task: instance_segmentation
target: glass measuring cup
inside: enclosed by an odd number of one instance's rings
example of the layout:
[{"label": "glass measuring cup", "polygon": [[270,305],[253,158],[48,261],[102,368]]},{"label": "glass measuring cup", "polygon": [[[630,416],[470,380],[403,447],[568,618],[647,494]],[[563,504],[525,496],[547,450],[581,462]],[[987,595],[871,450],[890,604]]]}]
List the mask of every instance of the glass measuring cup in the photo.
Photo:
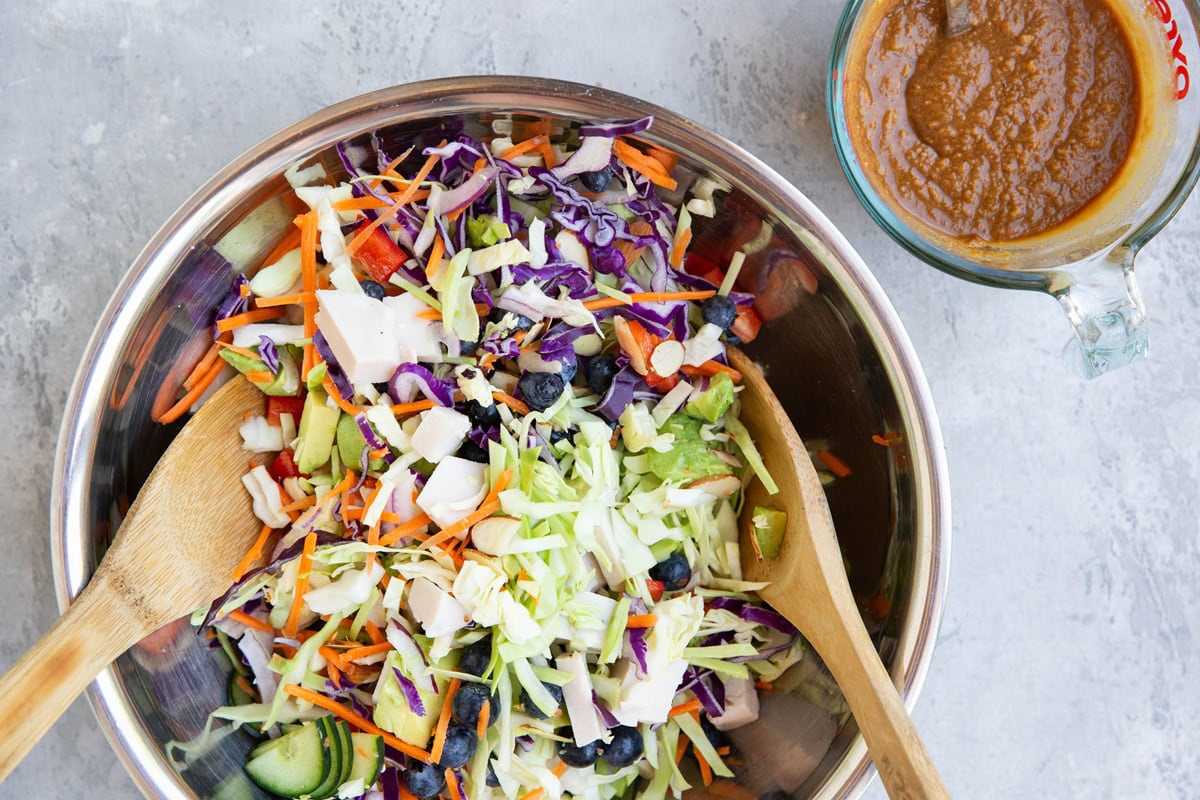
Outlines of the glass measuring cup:
[{"label": "glass measuring cup", "polygon": [[972,243],[946,235],[914,217],[873,186],[855,153],[848,126],[846,106],[846,71],[878,0],[848,0],[835,33],[827,82],[827,103],[836,151],[850,184],[870,215],[899,243],[922,260],[957,277],[990,286],[1041,291],[1056,297],[1073,327],[1074,337],[1065,354],[1083,376],[1092,378],[1142,357],[1149,351],[1146,311],[1133,273],[1136,254],[1175,214],[1200,176],[1200,0],[1108,0],[1126,33],[1142,87],[1139,131],[1119,177],[1076,217],[1035,236],[1004,242]]}]

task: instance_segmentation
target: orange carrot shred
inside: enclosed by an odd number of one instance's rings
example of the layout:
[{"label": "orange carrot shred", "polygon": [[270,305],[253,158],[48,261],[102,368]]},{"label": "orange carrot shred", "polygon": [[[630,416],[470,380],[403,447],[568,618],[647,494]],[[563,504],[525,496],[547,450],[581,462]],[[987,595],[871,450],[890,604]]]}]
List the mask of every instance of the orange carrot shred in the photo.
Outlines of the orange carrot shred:
[{"label": "orange carrot shred", "polygon": [[266,632],[274,633],[275,629],[268,623],[258,619],[239,609],[230,612],[228,616],[231,619],[247,627]]},{"label": "orange carrot shred", "polygon": [[682,264],[685,253],[692,239],[692,229],[688,228],[680,235],[675,243],[670,256],[670,263],[672,267],[678,269]]},{"label": "orange carrot shred", "polygon": [[538,148],[544,144],[548,144],[548,139],[545,135],[539,134],[513,146],[500,153],[498,157],[504,160],[510,160],[525,154]]},{"label": "orange carrot shred", "polygon": [[316,303],[315,294],[303,293],[288,295],[283,295],[271,298],[256,298],[256,306],[259,308],[301,304],[306,303]]},{"label": "orange carrot shred", "polygon": [[366,733],[382,736],[387,744],[403,753],[426,763],[432,763],[431,754],[404,741],[382,729],[352,710],[321,694],[302,687],[286,683],[283,687],[284,692],[299,699],[305,700],[332,713]]},{"label": "orange carrot shred", "polygon": [[847,464],[831,452],[823,450],[816,451],[817,456],[834,475],[839,478],[843,478],[851,474],[851,469]]},{"label": "orange carrot shred", "polygon": [[477,739],[481,741],[484,739],[488,725],[490,721],[490,702],[482,704],[477,720],[476,731]]},{"label": "orange carrot shred", "polygon": [[307,589],[313,554],[316,544],[316,532],[311,532],[306,536],[301,557],[290,611],[284,629],[285,636],[295,637],[303,604],[303,597]]},{"label": "orange carrot shred", "polygon": [[262,555],[265,545],[271,534],[273,529],[268,525],[263,525],[256,540],[232,573],[231,580],[235,583],[240,580],[254,562]]},{"label": "orange carrot shred", "polygon": [[430,281],[436,276],[445,252],[445,245],[440,235],[436,235],[434,240],[427,263],[425,271],[427,277]]},{"label": "orange carrot shred", "polygon": [[386,637],[382,630],[373,622],[367,619],[364,628],[373,644],[379,644],[386,641]]},{"label": "orange carrot shred", "polygon": [[261,266],[268,266],[273,264],[289,252],[299,247],[301,234],[299,229],[293,229],[279,241],[269,254],[261,261]]},{"label": "orange carrot shred", "polygon": [[491,488],[480,507],[474,512],[441,530],[435,535],[427,539],[421,544],[421,548],[430,548],[466,530],[499,509],[501,504],[498,497],[508,484],[514,471],[510,468],[504,472]]},{"label": "orange carrot shred", "polygon": [[742,382],[742,376],[740,372],[733,368],[715,361],[711,360],[699,366],[685,365],[681,368],[684,373],[693,376],[713,376],[720,372],[726,372],[735,384]]},{"label": "orange carrot shred", "polygon": [[[402,207],[411,201],[417,192],[421,183],[426,179],[441,157],[435,154],[431,154],[413,179],[388,210],[378,215],[376,219],[369,224],[363,227],[346,248],[349,255],[353,255],[374,232],[377,228],[393,219]],[[444,139],[438,146],[444,146]]]},{"label": "orange carrot shred", "polygon": [[[296,217],[295,223],[300,228],[301,270],[303,292],[314,297],[317,286],[316,266],[317,228],[317,219],[315,211]],[[311,337],[316,333],[315,310],[312,304],[306,303],[302,306],[304,315],[303,324],[303,331],[306,337]],[[315,364],[315,347],[310,343],[304,347],[303,363],[301,375],[306,378],[309,371]]]},{"label": "orange carrot shred", "polygon": [[654,614],[642,614],[640,615],[632,615],[627,618],[626,628],[646,628],[651,627],[658,622],[658,616]]},{"label": "orange carrot shred", "polygon": [[274,374],[265,370],[252,370],[244,373],[245,378],[253,383],[271,383],[274,379]]},{"label": "orange carrot shred", "polygon": [[447,695],[444,700],[436,727],[432,746],[430,752],[431,763],[437,763],[441,761],[450,718],[453,698],[461,683],[461,679],[453,678],[450,683]]},{"label": "orange carrot shred", "polygon": [[502,391],[496,390],[492,392],[494,399],[501,402],[517,413],[523,415],[527,414],[531,411],[526,403]]},{"label": "orange carrot shred", "polygon": [[432,521],[426,514],[422,513],[418,516],[394,529],[380,538],[379,544],[386,547],[390,547],[403,538],[413,536]]},{"label": "orange carrot shred", "polygon": [[711,785],[713,781],[713,774],[710,766],[693,742],[692,748],[700,769],[702,781],[706,787]]},{"label": "orange carrot shred", "polygon": [[685,714],[689,714],[694,711],[700,710],[703,707],[698,699],[693,699],[679,704],[671,708],[668,714],[669,717]]},{"label": "orange carrot shred", "polygon": [[239,347],[225,342],[216,342],[219,349],[227,350],[249,358],[261,360],[261,356],[253,351],[246,348]]},{"label": "orange carrot shred", "polygon": [[159,424],[168,424],[174,422],[184,415],[204,392],[216,379],[226,365],[223,360],[217,360],[193,385],[190,390],[172,406],[155,419]]},{"label": "orange carrot shred", "polygon": [[762,691],[772,692],[776,689],[773,684],[769,682],[763,681],[756,681],[754,684],[756,688]]},{"label": "orange carrot shred", "polygon": [[668,173],[660,161],[643,153],[639,150],[619,139],[614,142],[613,150],[617,158],[628,167],[641,174],[653,183],[669,190],[677,189],[677,183]]},{"label": "orange carrot shred", "polygon": [[461,796],[457,778],[453,769],[447,767],[444,771],[445,780],[447,789],[446,796],[457,800]]},{"label": "orange carrot shred", "polygon": [[398,416],[407,415],[430,409],[437,404],[431,400],[421,400],[403,404],[392,405],[391,408],[392,413]]},{"label": "orange carrot shred", "polygon": [[218,332],[226,332],[247,324],[276,319],[284,315],[285,311],[278,309],[255,309],[217,321],[216,325]]},{"label": "orange carrot shred", "polygon": [[392,649],[392,645],[385,641],[383,643],[361,646],[345,651],[342,655],[342,661],[347,662],[357,659],[388,652]]},{"label": "orange carrot shred", "polygon": [[341,409],[348,414],[355,416],[363,411],[359,407],[355,406],[342,398],[340,393],[327,374],[322,383],[322,385],[328,394]]},{"label": "orange carrot shred", "polygon": [[668,302],[686,300],[702,300],[710,298],[716,294],[716,290],[692,290],[694,291],[632,293],[626,296],[629,299],[606,297],[587,301],[583,303],[584,307],[593,311],[636,303],[661,302]]}]

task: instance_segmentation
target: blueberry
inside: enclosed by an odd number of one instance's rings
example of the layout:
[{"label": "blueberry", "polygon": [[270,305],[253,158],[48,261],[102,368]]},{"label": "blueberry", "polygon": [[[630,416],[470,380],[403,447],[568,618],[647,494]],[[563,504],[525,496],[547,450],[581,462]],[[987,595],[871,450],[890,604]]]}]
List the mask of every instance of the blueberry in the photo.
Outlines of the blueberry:
[{"label": "blueberry", "polygon": [[602,354],[589,359],[585,369],[585,375],[588,386],[597,394],[604,395],[608,390],[614,378],[620,370],[616,363],[616,359],[610,355]]},{"label": "blueberry", "polygon": [[602,169],[594,172],[580,173],[579,178],[581,183],[587,191],[594,193],[600,193],[605,191],[610,187],[613,177],[613,173],[611,167],[607,166]]},{"label": "blueberry", "polygon": [[[532,700],[527,691],[523,689],[520,698],[524,711],[531,716],[537,719],[547,719],[548,717]],[[559,686],[542,682],[545,688],[554,699],[558,707],[561,707],[563,700],[563,691]]]},{"label": "blueberry", "polygon": [[573,443],[576,431],[573,427],[570,431],[564,431],[556,428],[551,431],[549,439],[550,443],[553,444],[565,440]]},{"label": "blueberry", "polygon": [[704,322],[715,325],[723,330],[728,330],[736,320],[737,310],[735,303],[726,296],[715,295],[702,302],[701,311]]},{"label": "blueberry", "polygon": [[492,308],[487,317],[488,321],[499,324],[507,317],[513,322],[513,331],[526,331],[532,328],[534,322],[529,318],[496,306]]},{"label": "blueberry", "polygon": [[490,637],[485,637],[463,648],[460,657],[458,665],[458,671],[475,676],[482,676],[486,671],[491,660],[492,650],[492,641]]},{"label": "blueberry", "polygon": [[485,782],[487,786],[495,788],[500,786],[500,783],[493,767],[489,759],[487,767]]},{"label": "blueberry", "polygon": [[726,344],[734,346],[738,346],[742,344],[742,340],[737,336],[731,333],[727,333],[725,338]]},{"label": "blueberry", "polygon": [[560,362],[560,369],[558,373],[565,383],[569,383],[573,379],[577,372],[577,362],[574,358],[566,361]]},{"label": "blueberry", "polygon": [[643,740],[640,732],[637,727],[627,726],[619,726],[611,730],[612,739],[603,749],[602,757],[611,767],[619,769],[635,763],[643,754]]},{"label": "blueberry", "polygon": [[464,410],[473,425],[484,427],[495,427],[501,423],[501,418],[495,402],[485,407],[475,400],[467,400],[464,405]]},{"label": "blueberry", "polygon": [[455,694],[452,701],[452,715],[456,721],[474,730],[483,707],[486,703],[489,709],[488,724],[493,724],[497,717],[497,699],[489,691],[485,685],[477,683],[464,683]]},{"label": "blueberry", "polygon": [[385,288],[379,283],[373,280],[365,279],[360,282],[360,287],[367,296],[377,300],[381,300],[387,296]]},{"label": "blueberry", "polygon": [[439,765],[444,768],[456,769],[466,764],[474,753],[477,743],[477,739],[474,727],[470,727],[456,723],[451,723],[447,730]]},{"label": "blueberry", "polygon": [[410,759],[408,767],[404,773],[404,785],[415,796],[424,800],[438,796],[443,790],[445,786],[444,768]]},{"label": "blueberry", "polygon": [[522,397],[531,408],[537,411],[545,410],[554,404],[560,397],[564,389],[565,383],[562,377],[556,373],[536,372],[527,372],[522,375],[518,382],[518,389]]},{"label": "blueberry", "polygon": [[[558,748],[559,758],[570,767],[582,768],[594,765],[600,754],[600,742],[596,740],[579,747],[573,741],[559,743]],[[569,728],[562,734],[569,738],[571,733]]]},{"label": "blueberry", "polygon": [[456,454],[459,457],[473,462],[485,464],[489,463],[489,455],[487,450],[468,438],[461,446]]},{"label": "blueberry", "polygon": [[649,574],[652,579],[662,582],[666,590],[679,590],[685,587],[691,578],[692,571],[685,556],[679,553],[675,553],[657,564],[649,570]]},{"label": "blueberry", "polygon": [[477,350],[479,342],[474,341],[468,341],[460,340],[459,344],[460,356],[466,356],[473,355]]}]

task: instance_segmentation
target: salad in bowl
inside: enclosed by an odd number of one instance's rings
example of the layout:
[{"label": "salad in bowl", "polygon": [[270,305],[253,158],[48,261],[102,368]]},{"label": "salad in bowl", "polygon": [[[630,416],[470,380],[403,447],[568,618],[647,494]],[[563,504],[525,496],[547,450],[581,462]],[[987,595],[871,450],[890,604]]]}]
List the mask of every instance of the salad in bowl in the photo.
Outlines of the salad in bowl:
[{"label": "salad in bowl", "polygon": [[680,193],[671,156],[639,138],[651,117],[558,131],[527,129],[514,121],[484,142],[464,135],[402,149],[378,139],[337,148],[347,179],[336,183],[318,162],[290,170],[295,228],[250,276],[238,275],[215,315],[214,341],[159,422],[179,420],[236,371],[264,392],[266,413],[247,417],[240,429],[248,464],[243,483],[263,528],[224,594],[192,619],[231,657],[229,703],[212,711],[214,731],[255,736],[245,771],[262,789],[284,798],[511,798],[515,800],[678,796],[697,782],[719,794],[740,761],[724,733],[758,718],[758,695],[802,657],[806,646],[790,623],[763,603],[741,571],[738,519],[751,518],[755,544],[769,556],[785,523],[780,512],[764,507],[743,515],[743,487],[752,479],[775,488],[738,413],[739,374],[727,364],[727,346],[754,339],[761,323],[750,295],[736,291],[741,254],[721,265],[688,253],[693,216],[711,216],[719,183],[702,178]]}]

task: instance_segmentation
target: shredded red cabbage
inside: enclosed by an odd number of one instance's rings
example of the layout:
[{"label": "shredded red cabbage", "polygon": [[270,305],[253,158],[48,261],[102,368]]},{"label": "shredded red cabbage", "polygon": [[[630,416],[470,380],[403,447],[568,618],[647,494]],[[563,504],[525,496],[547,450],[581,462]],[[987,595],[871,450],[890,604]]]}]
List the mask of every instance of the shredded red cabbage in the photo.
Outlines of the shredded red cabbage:
[{"label": "shredded red cabbage", "polygon": [[636,119],[618,120],[605,123],[594,123],[582,125],[579,129],[580,137],[588,137],[595,136],[613,138],[629,135],[647,130],[653,123],[654,118],[651,114]]},{"label": "shredded red cabbage", "polygon": [[423,717],[426,715],[425,707],[415,684],[397,668],[393,667],[393,674],[397,681],[401,691],[410,709],[417,715]]},{"label": "shredded red cabbage", "polygon": [[235,315],[245,312],[249,307],[249,292],[244,292],[242,287],[248,287],[248,281],[244,275],[236,272],[231,287],[217,306],[212,330],[214,340],[220,337],[220,331],[217,330],[216,323]]},{"label": "shredded red cabbage", "polygon": [[453,405],[453,395],[456,385],[449,381],[436,378],[430,369],[418,363],[404,363],[399,366],[388,382],[388,394],[395,403],[405,403],[412,402],[418,392],[427,399],[447,408]]},{"label": "shredded red cabbage", "polygon": [[258,353],[269,371],[274,374],[278,372],[280,365],[278,351],[273,341],[268,336],[259,336],[260,342]]},{"label": "shredded red cabbage", "polygon": [[354,390],[346,374],[340,365],[323,334],[319,330],[311,337],[314,347],[325,363],[327,368],[327,373],[335,387],[344,399],[353,398]]}]

